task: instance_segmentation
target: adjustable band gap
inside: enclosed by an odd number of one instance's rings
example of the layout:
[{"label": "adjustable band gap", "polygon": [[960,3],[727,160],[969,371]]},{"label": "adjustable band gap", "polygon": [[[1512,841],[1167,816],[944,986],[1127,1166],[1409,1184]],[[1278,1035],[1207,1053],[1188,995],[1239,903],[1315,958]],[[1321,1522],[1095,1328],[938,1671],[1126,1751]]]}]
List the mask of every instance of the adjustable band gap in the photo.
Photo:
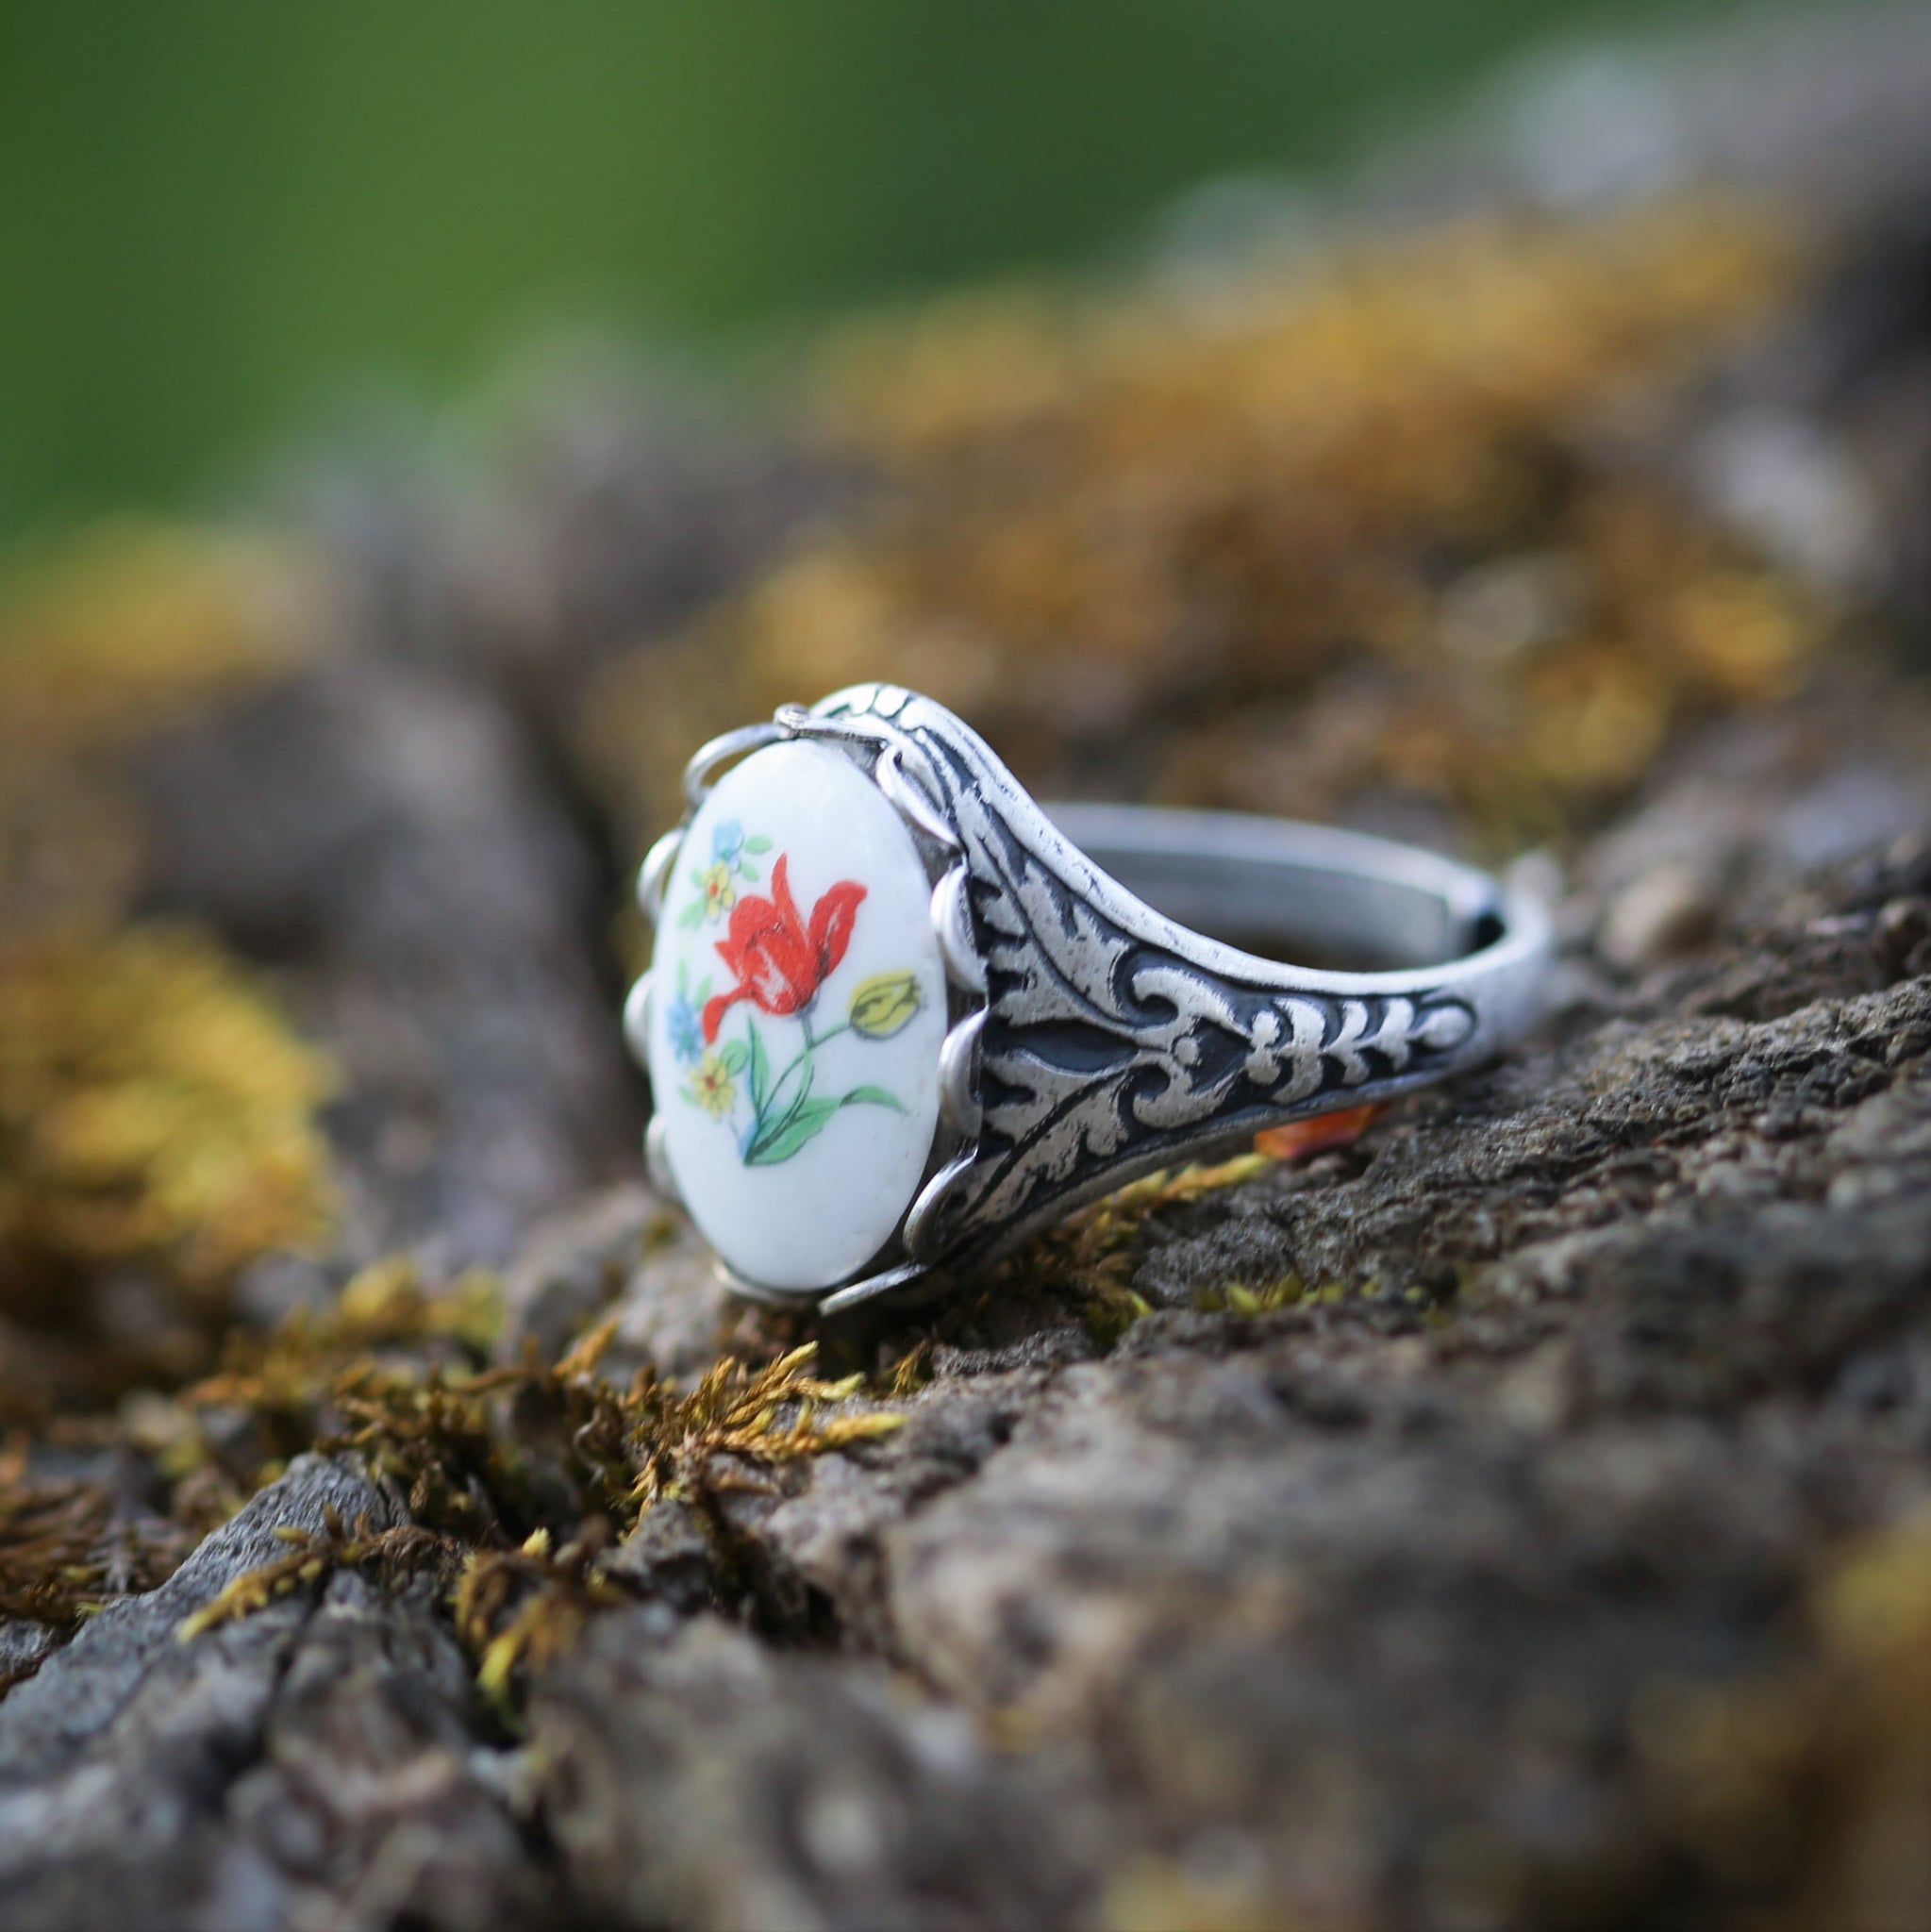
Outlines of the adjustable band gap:
[{"label": "adjustable band gap", "polygon": [[1467,957],[1503,935],[1490,884],[1481,874],[1453,861],[1362,835],[1284,821],[1151,808],[1071,806],[1048,808],[1056,824],[1097,867],[1164,917],[1256,957],[1319,970],[1373,972],[1433,966]]}]

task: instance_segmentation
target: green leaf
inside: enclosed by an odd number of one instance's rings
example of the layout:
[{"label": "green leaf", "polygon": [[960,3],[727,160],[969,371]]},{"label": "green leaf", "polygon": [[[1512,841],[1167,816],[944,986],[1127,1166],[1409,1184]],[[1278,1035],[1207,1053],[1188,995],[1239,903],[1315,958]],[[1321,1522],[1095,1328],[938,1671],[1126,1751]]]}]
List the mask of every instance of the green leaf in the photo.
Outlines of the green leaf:
[{"label": "green leaf", "polygon": [[757,882],[760,878],[759,871],[755,867],[741,861],[737,869],[741,876],[749,881]]},{"label": "green leaf", "polygon": [[746,1165],[772,1165],[790,1159],[822,1130],[838,1112],[842,1103],[837,1099],[821,1098],[807,1101],[791,1111],[786,1120],[772,1131],[755,1137],[745,1156]]},{"label": "green leaf", "polygon": [[718,1050],[719,1058],[725,1070],[733,1074],[743,1071],[751,1055],[743,1041],[733,1041],[724,1043]]},{"label": "green leaf", "polygon": [[704,916],[704,901],[694,900],[687,906],[678,918],[677,924],[682,929],[693,929],[701,924]]},{"label": "green leaf", "polygon": [[897,1096],[879,1087],[867,1084],[854,1088],[844,1094],[841,1104],[845,1106],[862,1104],[885,1106],[902,1113],[908,1111]]},{"label": "green leaf", "polygon": [[755,1026],[747,1024],[749,1047],[748,1063],[748,1079],[753,1113],[761,1118],[765,1110],[770,1076],[769,1061],[760,1037]]},{"label": "green leaf", "polygon": [[742,850],[752,854],[761,854],[771,849],[772,841],[768,837],[757,835],[746,839],[743,843]]}]

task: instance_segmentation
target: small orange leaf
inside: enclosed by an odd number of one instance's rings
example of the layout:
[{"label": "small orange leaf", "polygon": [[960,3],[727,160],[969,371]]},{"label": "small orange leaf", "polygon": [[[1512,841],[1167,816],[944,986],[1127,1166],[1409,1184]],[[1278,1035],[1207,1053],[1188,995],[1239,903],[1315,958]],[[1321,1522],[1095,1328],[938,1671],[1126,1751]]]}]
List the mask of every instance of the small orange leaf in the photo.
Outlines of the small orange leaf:
[{"label": "small orange leaf", "polygon": [[1259,1131],[1255,1138],[1256,1151],[1279,1162],[1301,1158],[1354,1141],[1385,1108],[1388,1103],[1372,1103]]}]

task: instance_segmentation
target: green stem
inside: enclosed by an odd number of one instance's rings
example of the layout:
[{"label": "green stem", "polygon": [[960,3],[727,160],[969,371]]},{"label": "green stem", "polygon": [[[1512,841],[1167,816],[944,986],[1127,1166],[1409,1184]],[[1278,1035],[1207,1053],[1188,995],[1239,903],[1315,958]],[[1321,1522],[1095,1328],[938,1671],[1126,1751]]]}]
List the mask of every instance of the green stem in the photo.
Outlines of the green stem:
[{"label": "green stem", "polygon": [[[766,1093],[764,1108],[754,1124],[754,1141],[765,1141],[781,1133],[810,1096],[811,1074],[814,1051],[828,1041],[851,1029],[851,1021],[841,1022],[822,1034],[813,1034],[807,1012],[797,1015],[806,1042],[801,1052],[780,1072]],[[776,1108],[778,1097],[802,1068],[804,1076],[796,1097],[786,1105],[781,1114]]]},{"label": "green stem", "polygon": [[[767,1092],[764,1110],[758,1124],[759,1136],[764,1132],[766,1123],[774,1121],[779,1130],[809,1095],[813,1041],[807,1026],[805,1048],[781,1071]],[[802,1068],[804,1075],[797,1097],[779,1113],[776,1107],[779,1096]]]}]

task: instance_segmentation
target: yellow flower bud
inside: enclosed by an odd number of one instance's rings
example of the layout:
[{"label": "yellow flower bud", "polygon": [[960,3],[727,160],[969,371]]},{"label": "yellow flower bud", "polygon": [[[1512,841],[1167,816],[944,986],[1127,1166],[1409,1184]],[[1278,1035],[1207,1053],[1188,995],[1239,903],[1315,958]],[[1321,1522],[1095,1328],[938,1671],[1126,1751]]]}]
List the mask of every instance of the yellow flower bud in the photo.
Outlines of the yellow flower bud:
[{"label": "yellow flower bud", "polygon": [[903,1028],[918,1011],[921,1002],[916,975],[908,971],[872,975],[855,989],[850,1004],[849,1020],[854,1030],[870,1039],[887,1039]]}]

